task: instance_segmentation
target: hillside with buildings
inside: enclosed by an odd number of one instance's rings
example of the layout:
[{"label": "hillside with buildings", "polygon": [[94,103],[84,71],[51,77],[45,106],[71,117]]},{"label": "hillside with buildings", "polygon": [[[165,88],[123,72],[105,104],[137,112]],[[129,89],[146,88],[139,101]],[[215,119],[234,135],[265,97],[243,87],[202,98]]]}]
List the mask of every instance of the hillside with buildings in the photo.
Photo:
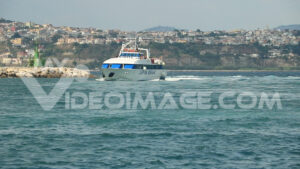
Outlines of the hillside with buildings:
[{"label": "hillside with buildings", "polygon": [[295,24],[293,25],[284,25],[276,27],[275,29],[282,30],[300,30],[300,24]]},{"label": "hillside with buildings", "polygon": [[152,56],[163,57],[166,63],[166,67],[170,69],[273,69],[277,70],[286,69],[300,69],[300,31],[294,30],[261,29],[253,30],[218,31],[184,30],[160,31],[150,31],[132,32],[117,30],[103,30],[94,28],[58,27],[48,24],[41,25],[30,22],[25,23],[6,20],[2,18],[0,21],[0,66],[26,66],[34,54],[34,49],[37,44],[42,57],[46,58],[53,57],[60,59],[68,58],[68,66],[74,66],[78,64],[85,64],[92,69],[99,67],[103,60],[117,55],[122,43],[123,42],[133,37],[138,37],[138,42],[140,46],[150,48]]}]

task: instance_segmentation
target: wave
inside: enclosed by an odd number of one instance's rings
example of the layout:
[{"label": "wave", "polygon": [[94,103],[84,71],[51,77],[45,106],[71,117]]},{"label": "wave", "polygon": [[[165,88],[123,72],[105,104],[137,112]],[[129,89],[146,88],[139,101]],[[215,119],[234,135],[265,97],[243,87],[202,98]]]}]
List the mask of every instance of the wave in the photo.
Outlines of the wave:
[{"label": "wave", "polygon": [[100,78],[98,79],[94,79],[97,81],[104,81],[104,78]]},{"label": "wave", "polygon": [[224,76],[223,78],[233,81],[237,81],[235,80],[240,81],[251,79],[250,78],[250,77],[238,75],[234,76]]},{"label": "wave", "polygon": [[[178,81],[187,81],[185,80],[192,81],[212,80],[229,81],[246,81],[251,79],[260,80],[266,81],[267,80],[288,79],[286,80],[296,80],[300,79],[300,77],[296,76],[289,76],[283,77],[271,75],[265,76],[245,76],[241,75],[227,76],[203,76],[185,75],[182,75],[178,76],[167,76],[165,79],[165,81],[175,82]],[[98,79],[94,79],[97,81],[105,81],[104,78],[100,78]],[[150,81],[154,81],[155,82],[160,81],[162,80],[156,79],[152,80],[148,80]]]},{"label": "wave", "polygon": [[287,79],[293,79],[291,80],[297,79],[295,80],[300,79],[300,77],[298,76],[288,76]]},{"label": "wave", "polygon": [[[166,81],[176,81],[191,80],[201,80],[208,79],[203,77],[197,76],[167,76],[165,80]],[[105,81],[104,78],[100,78],[98,79],[94,79],[97,81]],[[155,80],[149,80],[152,81],[162,81],[158,79],[153,79]]]},{"label": "wave", "polygon": [[176,81],[191,80],[203,80],[208,79],[203,77],[197,76],[167,76],[165,80],[166,81]]}]

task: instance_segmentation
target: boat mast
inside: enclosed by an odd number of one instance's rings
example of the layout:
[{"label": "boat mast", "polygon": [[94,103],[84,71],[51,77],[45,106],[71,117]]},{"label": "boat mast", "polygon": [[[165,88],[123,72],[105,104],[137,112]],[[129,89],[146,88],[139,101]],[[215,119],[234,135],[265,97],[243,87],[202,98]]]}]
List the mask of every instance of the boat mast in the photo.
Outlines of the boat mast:
[{"label": "boat mast", "polygon": [[135,37],[135,49],[137,50],[138,49],[137,46],[137,37]]}]

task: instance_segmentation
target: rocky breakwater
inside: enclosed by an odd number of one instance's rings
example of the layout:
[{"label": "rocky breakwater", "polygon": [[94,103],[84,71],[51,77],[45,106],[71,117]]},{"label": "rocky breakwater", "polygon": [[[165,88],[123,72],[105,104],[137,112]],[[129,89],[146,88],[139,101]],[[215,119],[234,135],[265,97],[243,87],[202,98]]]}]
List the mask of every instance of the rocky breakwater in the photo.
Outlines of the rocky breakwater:
[{"label": "rocky breakwater", "polygon": [[39,78],[62,78],[60,77],[69,78],[81,78],[79,77],[86,78],[92,78],[92,75],[88,72],[90,71],[75,68],[59,67],[43,67],[39,68],[17,67],[2,67],[4,68],[0,68],[0,78],[18,78],[25,77],[32,78],[30,77]]}]

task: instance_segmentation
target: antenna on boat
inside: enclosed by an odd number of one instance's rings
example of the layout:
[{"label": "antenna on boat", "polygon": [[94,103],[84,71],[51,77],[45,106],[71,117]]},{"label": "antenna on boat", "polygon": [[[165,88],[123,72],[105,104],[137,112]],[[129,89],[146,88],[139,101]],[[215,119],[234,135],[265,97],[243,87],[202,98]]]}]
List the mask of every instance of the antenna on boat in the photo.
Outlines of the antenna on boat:
[{"label": "antenna on boat", "polygon": [[137,37],[135,37],[135,49],[137,50],[138,49],[137,46]]}]

